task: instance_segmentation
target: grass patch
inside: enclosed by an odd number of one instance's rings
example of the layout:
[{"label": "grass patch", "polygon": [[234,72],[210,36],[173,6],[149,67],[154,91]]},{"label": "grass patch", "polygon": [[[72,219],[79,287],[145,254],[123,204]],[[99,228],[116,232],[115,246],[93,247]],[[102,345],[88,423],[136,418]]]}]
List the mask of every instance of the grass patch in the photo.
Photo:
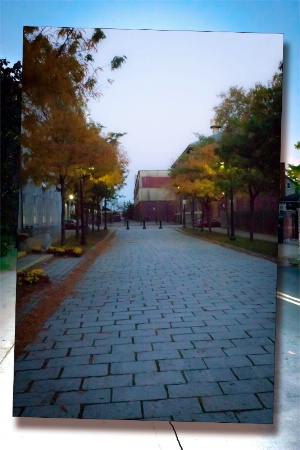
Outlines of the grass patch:
[{"label": "grass patch", "polygon": [[[81,247],[86,251],[87,251],[92,248],[97,244],[109,234],[109,230],[105,230],[101,230],[89,231],[87,235],[87,239],[86,240],[87,242],[83,247],[80,242],[80,237],[79,237],[78,241],[75,234],[66,237],[65,244],[66,247]],[[61,242],[59,238],[58,240],[52,241],[51,246],[55,247],[59,247]]]},{"label": "grass patch", "polygon": [[266,257],[273,259],[277,259],[278,253],[278,246],[277,242],[273,242],[257,239],[256,240],[254,236],[254,241],[250,243],[250,239],[247,237],[236,236],[236,240],[231,240],[226,234],[220,233],[216,231],[209,232],[208,230],[195,229],[189,228],[185,228],[184,232],[190,235],[210,241],[214,243],[217,243],[233,249],[246,251],[247,252],[254,253]]},{"label": "grass patch", "polygon": [[0,258],[0,269],[1,271],[8,270],[15,270],[16,268],[17,250],[14,248],[9,248],[9,249],[6,255],[1,257]]}]

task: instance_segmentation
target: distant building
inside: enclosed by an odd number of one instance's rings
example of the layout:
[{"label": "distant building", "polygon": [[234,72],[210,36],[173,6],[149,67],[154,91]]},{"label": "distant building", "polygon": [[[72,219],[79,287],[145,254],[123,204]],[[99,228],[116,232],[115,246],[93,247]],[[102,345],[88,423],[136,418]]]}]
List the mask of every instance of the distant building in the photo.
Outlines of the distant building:
[{"label": "distant building", "polygon": [[170,179],[168,170],[139,170],[136,176],[134,192],[134,216],[135,220],[144,220],[155,221],[174,222],[175,216],[175,207],[176,197],[169,185]]}]

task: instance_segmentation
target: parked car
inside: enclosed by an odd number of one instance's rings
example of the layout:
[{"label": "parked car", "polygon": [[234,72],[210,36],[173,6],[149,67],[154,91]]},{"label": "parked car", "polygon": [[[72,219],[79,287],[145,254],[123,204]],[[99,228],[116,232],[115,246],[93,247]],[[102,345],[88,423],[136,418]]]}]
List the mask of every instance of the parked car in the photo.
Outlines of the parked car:
[{"label": "parked car", "polygon": [[65,220],[65,230],[76,230],[76,221],[71,219],[72,220]]},{"label": "parked car", "polygon": [[[203,228],[208,228],[208,221],[206,220],[202,221],[198,221],[193,225],[198,228],[205,227]],[[221,227],[221,223],[218,221],[212,218],[211,219],[211,227]]]}]

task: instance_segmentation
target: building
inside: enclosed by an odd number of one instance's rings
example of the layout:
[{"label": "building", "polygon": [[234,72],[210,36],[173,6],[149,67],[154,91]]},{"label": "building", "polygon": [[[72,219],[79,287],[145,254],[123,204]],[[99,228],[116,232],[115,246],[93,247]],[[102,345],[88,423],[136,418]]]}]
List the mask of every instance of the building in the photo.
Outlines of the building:
[{"label": "building", "polygon": [[55,186],[47,189],[43,186],[36,186],[30,182],[21,187],[19,193],[19,205],[18,230],[28,232],[31,236],[34,231],[39,232],[54,227],[59,227],[61,223],[61,195]]},{"label": "building", "polygon": [[169,170],[141,170],[136,174],[134,193],[134,216],[135,220],[144,220],[157,222],[161,220],[165,222],[174,222],[175,218],[175,211],[176,197],[169,184],[170,183]]}]

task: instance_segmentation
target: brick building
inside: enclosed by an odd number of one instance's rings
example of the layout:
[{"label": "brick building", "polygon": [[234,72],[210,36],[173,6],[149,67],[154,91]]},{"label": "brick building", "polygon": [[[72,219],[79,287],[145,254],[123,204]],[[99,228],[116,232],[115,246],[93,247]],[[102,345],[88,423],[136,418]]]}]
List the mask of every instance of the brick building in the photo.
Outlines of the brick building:
[{"label": "brick building", "polygon": [[134,216],[135,220],[144,220],[155,221],[174,222],[175,218],[175,209],[176,197],[169,186],[170,179],[168,170],[139,170],[136,176],[134,192]]}]

